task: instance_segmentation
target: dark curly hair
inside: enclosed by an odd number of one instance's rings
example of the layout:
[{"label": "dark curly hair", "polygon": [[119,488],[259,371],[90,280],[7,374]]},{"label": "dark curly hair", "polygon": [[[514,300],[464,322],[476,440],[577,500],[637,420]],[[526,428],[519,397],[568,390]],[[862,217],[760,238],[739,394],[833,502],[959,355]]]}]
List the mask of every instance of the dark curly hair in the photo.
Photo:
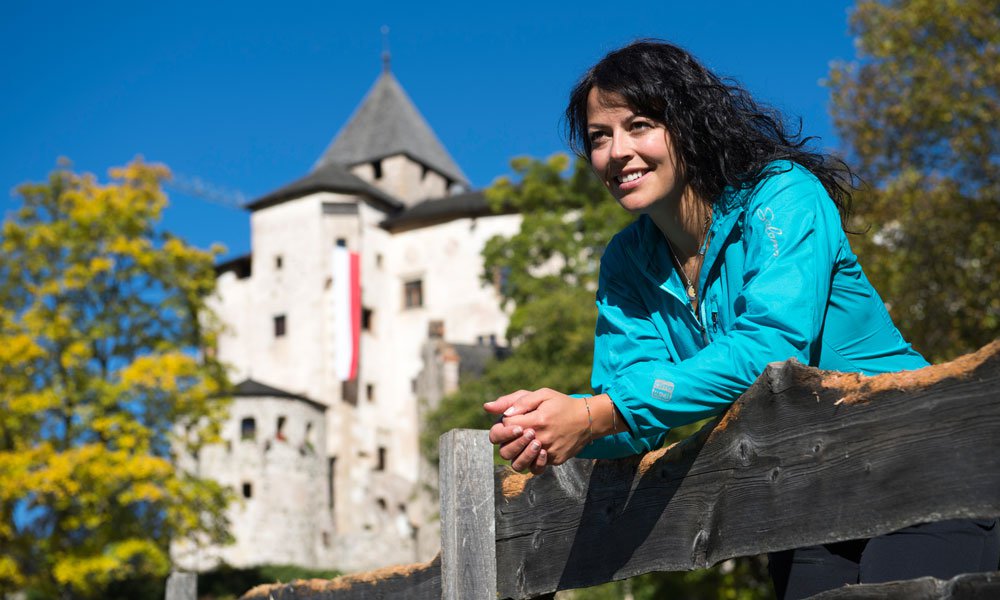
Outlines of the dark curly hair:
[{"label": "dark curly hair", "polygon": [[794,133],[787,131],[783,116],[777,110],[758,103],[736,82],[718,77],[682,48],[659,40],[639,40],[610,53],[583,75],[572,91],[565,114],[568,142],[577,154],[588,160],[591,148],[587,128],[587,98],[592,88],[620,95],[635,112],[664,124],[676,149],[689,184],[700,197],[710,201],[719,199],[725,187],[748,189],[775,173],[766,166],[775,160],[788,160],[802,165],[819,179],[837,206],[845,223],[849,213],[856,177],[841,159],[811,151],[806,146],[813,138],[801,138],[801,127]]}]

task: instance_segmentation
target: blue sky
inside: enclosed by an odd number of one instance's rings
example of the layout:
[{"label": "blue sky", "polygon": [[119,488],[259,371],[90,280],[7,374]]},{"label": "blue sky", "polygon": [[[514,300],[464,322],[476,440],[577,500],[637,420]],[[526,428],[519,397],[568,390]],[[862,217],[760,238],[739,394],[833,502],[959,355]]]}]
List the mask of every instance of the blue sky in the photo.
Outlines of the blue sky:
[{"label": "blue sky", "polygon": [[[181,0],[162,3],[5,0],[0,9],[0,185],[4,213],[16,205],[13,190],[19,182],[43,180],[61,155],[73,160],[75,168],[106,176],[107,169],[143,155],[147,160],[166,163],[175,173],[255,198],[306,174],[376,79],[381,69],[381,26],[388,25],[393,73],[477,189],[508,172],[509,158],[522,155],[543,157],[564,149],[559,118],[570,87],[579,75],[606,52],[639,37],[660,37],[686,47],[717,72],[738,79],[758,97],[803,120],[805,133],[822,137],[821,146],[834,149],[839,144],[827,111],[829,92],[821,83],[832,61],[854,58],[847,22],[851,2],[839,0],[805,1],[612,3],[591,1],[474,3],[366,2],[197,2]],[[231,256],[249,252],[249,214],[172,191],[164,227],[201,247],[222,241]]]}]

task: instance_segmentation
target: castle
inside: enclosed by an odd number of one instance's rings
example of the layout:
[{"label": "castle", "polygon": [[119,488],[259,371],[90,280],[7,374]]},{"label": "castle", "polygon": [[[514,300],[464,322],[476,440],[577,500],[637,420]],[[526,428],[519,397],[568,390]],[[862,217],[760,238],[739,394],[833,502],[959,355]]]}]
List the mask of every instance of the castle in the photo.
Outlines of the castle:
[{"label": "castle", "polygon": [[469,191],[468,181],[386,66],[362,102],[307,175],[249,203],[252,253],[219,265],[214,309],[227,327],[216,349],[236,385],[230,417],[221,430],[224,443],[207,448],[183,467],[233,487],[238,499],[229,510],[235,543],[221,548],[176,544],[172,552],[180,568],[206,570],[222,561],[235,566],[286,564],[351,571],[430,559],[438,550],[437,506],[428,485],[434,479],[417,449],[422,410],[457,387],[459,373],[492,357],[507,327],[496,284],[483,277],[482,247],[494,235],[512,235],[520,226],[519,214],[492,214],[481,192]]}]

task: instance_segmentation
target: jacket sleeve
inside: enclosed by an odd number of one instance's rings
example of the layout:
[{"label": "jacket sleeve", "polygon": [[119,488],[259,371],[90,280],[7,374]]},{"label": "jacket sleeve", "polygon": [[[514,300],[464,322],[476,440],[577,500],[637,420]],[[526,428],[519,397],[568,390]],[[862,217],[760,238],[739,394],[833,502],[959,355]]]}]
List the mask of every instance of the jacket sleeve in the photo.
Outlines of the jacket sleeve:
[{"label": "jacket sleeve", "polygon": [[[678,363],[665,359],[662,343],[658,353],[648,338],[654,334],[651,323],[635,320],[615,308],[607,299],[620,291],[614,282],[607,281],[603,299],[599,296],[599,329],[605,327],[615,339],[603,344],[598,340],[595,351],[623,352],[610,358],[615,368],[602,371],[607,379],[601,382],[599,391],[610,395],[629,427],[630,433],[620,434],[595,451],[612,453],[624,443],[640,452],[648,448],[646,442],[661,439],[668,430],[719,413],[748,388],[770,362],[793,358],[807,364],[818,347],[833,271],[842,236],[838,211],[820,183],[804,169],[796,166],[789,171],[770,176],[749,194],[742,229],[744,257],[742,289],[735,295],[735,306],[727,308],[735,317],[727,331],[713,339],[695,355]],[[714,302],[714,298],[701,298],[702,302]]]},{"label": "jacket sleeve", "polygon": [[[649,312],[631,281],[632,276],[644,277],[638,273],[622,274],[619,269],[626,264],[619,236],[609,245],[601,263],[597,301],[598,316],[596,329],[592,376],[592,385],[595,394],[609,393],[608,385],[615,373],[635,363],[636,359],[670,362],[664,341],[651,320]],[[579,453],[580,458],[617,458],[647,452],[661,446],[668,431],[664,430],[647,437],[636,436],[629,431],[596,439]],[[625,407],[612,396],[618,410],[623,413]]]}]

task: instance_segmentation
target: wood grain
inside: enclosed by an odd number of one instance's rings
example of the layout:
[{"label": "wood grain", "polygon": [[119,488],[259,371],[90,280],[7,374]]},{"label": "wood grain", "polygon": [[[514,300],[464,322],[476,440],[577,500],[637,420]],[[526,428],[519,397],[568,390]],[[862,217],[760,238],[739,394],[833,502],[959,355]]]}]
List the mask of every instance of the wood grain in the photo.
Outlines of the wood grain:
[{"label": "wood grain", "polygon": [[845,379],[794,363],[771,366],[722,418],[668,451],[613,461],[574,460],[530,479],[499,468],[496,475],[498,593],[505,598],[530,598],[557,590],[590,586],[651,571],[675,571],[707,567],[728,558],[887,533],[912,524],[961,517],[989,518],[1000,514],[1000,365],[996,347],[971,370],[929,371],[919,376],[873,380]]},{"label": "wood grain", "polygon": [[493,600],[496,596],[496,573],[494,507],[493,500],[494,471],[492,447],[486,431],[464,430],[452,430],[440,437],[440,486],[442,548],[441,553],[441,598],[445,600]]},{"label": "wood grain", "polygon": [[961,575],[949,580],[941,580],[929,577],[912,580],[877,584],[851,585],[812,596],[809,600],[994,600],[1000,597],[1000,572]]}]

